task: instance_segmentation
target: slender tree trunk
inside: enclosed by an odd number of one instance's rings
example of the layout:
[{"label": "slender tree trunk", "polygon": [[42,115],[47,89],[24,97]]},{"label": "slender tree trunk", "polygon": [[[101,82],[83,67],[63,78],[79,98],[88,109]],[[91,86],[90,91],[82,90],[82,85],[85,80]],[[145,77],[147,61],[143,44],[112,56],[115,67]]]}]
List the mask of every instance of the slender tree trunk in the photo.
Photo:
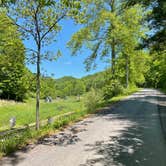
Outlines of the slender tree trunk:
[{"label": "slender tree trunk", "polygon": [[126,55],[126,88],[128,88],[129,84],[129,62],[128,55]]},{"label": "slender tree trunk", "polygon": [[114,40],[113,38],[112,46],[111,57],[112,55],[111,59],[112,63],[111,61],[112,65],[112,78],[115,78],[115,57],[116,59],[115,50],[115,45]]},{"label": "slender tree trunk", "polygon": [[36,84],[36,130],[39,130],[40,125],[40,121],[39,118],[40,120],[39,116],[40,102],[40,46],[41,48],[40,44],[40,42],[38,46],[37,61],[37,69]]},{"label": "slender tree trunk", "polygon": [[[115,40],[113,37],[111,44],[111,50],[112,48],[111,54],[111,58],[112,72],[112,77],[114,80],[115,76],[115,61],[116,57],[115,48]],[[111,9],[111,13],[114,13],[115,11],[115,0],[111,0],[109,6],[110,4]],[[113,30],[115,28],[113,24],[111,22],[111,30]]]},{"label": "slender tree trunk", "polygon": [[40,60],[41,56],[40,58],[41,54],[41,39],[39,26],[38,15],[38,11],[39,7],[38,9],[39,6],[37,6],[34,16],[34,21],[36,29],[35,39],[37,47],[37,69],[36,84],[36,130],[39,130],[40,126],[40,119],[39,115],[40,105],[40,64],[41,58]]}]

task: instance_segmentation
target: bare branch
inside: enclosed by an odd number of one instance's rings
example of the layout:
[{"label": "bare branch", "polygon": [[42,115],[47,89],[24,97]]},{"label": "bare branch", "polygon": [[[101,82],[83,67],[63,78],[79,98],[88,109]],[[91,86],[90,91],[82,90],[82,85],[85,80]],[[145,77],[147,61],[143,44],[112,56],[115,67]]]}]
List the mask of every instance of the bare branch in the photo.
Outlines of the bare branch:
[{"label": "bare branch", "polygon": [[[36,58],[36,56],[32,56],[34,57],[26,58],[26,62],[28,63],[32,63],[33,60],[33,63]],[[36,62],[35,61],[35,63],[36,63]]]},{"label": "bare branch", "polygon": [[16,22],[15,21],[13,18],[8,15],[6,16],[10,18],[8,19],[11,19],[12,23],[11,21],[12,24],[18,26],[16,27],[20,28],[25,31],[28,32],[34,37],[34,34],[32,29],[28,29],[22,26]]},{"label": "bare branch", "polygon": [[33,49],[29,48],[27,48],[27,51],[33,52],[37,53],[37,51]]},{"label": "bare branch", "polygon": [[55,25],[65,17],[67,12],[65,12],[62,16],[55,20],[55,21],[51,27],[50,25],[50,28],[42,35],[40,40],[42,41],[47,34],[53,29]]}]

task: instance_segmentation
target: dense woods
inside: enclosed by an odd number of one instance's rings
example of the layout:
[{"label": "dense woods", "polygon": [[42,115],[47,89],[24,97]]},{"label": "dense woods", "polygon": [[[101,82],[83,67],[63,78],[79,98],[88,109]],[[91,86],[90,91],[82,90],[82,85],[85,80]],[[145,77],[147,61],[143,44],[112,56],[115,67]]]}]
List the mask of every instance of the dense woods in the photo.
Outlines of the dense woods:
[{"label": "dense woods", "polygon": [[25,66],[25,51],[24,46],[21,40],[20,35],[17,30],[17,27],[13,25],[10,19],[2,12],[0,12],[0,21],[1,19],[0,26],[0,76],[0,94],[1,98],[6,99],[10,99],[22,101],[25,97],[26,92],[27,90],[26,79],[26,70],[27,70]]},{"label": "dense woods", "polygon": [[[1,1],[0,16],[0,98],[19,101],[23,101],[25,98],[36,97],[37,103],[37,111],[39,108],[39,98],[44,98],[48,96],[55,98],[59,97],[64,98],[68,96],[79,96],[87,92],[101,89],[105,100],[116,95],[123,93],[125,89],[129,89],[136,86],[143,87],[150,87],[166,89],[166,51],[165,47],[166,43],[166,4],[165,0],[149,0],[141,1],[137,0],[121,1],[100,0],[66,1],[43,0],[31,1],[24,0],[6,1]],[[82,27],[73,35],[67,45],[71,50],[71,55],[77,55],[82,48],[90,50],[91,54],[85,60],[85,66],[88,71],[97,65],[95,61],[97,57],[104,58],[110,63],[109,68],[102,72],[79,79],[71,77],[64,77],[59,79],[55,79],[51,77],[44,77],[40,72],[40,65],[42,60],[53,60],[59,57],[60,52],[55,56],[42,51],[43,47],[47,48],[50,43],[62,28],[58,23],[63,19],[72,19]],[[27,39],[32,38],[35,43],[35,50],[31,49],[31,57],[23,43],[23,38]],[[35,74],[26,68],[27,59],[32,63],[37,65],[37,70]]]}]

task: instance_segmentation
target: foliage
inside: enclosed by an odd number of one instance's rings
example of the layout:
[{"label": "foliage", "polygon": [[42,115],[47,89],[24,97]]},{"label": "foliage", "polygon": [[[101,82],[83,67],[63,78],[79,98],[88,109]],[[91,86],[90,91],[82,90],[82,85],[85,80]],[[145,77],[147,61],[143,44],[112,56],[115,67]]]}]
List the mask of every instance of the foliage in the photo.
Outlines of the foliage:
[{"label": "foliage", "polygon": [[55,99],[57,94],[56,93],[56,87],[55,80],[53,78],[49,77],[42,77],[41,80],[41,98],[45,99],[47,96],[51,96],[54,100]]},{"label": "foliage", "polygon": [[147,0],[143,1],[137,0],[139,1],[134,0],[130,0],[127,4],[129,6],[131,6],[137,3],[142,4],[147,8],[147,11],[150,7],[152,10],[151,14],[148,18],[148,24],[151,31],[151,32],[148,36],[148,37],[144,42],[143,46],[148,48],[150,52],[151,57],[151,61],[149,64],[150,69],[149,70],[147,74],[145,74],[146,78],[146,86],[149,87],[161,88],[165,87],[166,78],[165,75],[165,66],[164,64],[166,63],[165,59],[165,55],[166,35],[166,1],[164,0]]},{"label": "foliage", "polygon": [[85,91],[85,86],[83,81],[79,79],[77,79],[73,77],[63,77],[59,79],[57,79],[55,80],[56,84],[56,93],[57,93],[56,95],[60,97],[73,96],[82,95]]},{"label": "foliage", "polygon": [[[98,56],[101,58],[108,57],[111,55],[111,76],[114,80],[116,76],[121,75],[121,79],[123,76],[122,85],[126,81],[132,81],[132,83],[140,83],[144,82],[144,77],[143,79],[144,72],[141,71],[137,72],[137,77],[133,78],[135,70],[140,69],[146,62],[145,54],[143,51],[137,50],[141,40],[145,37],[146,27],[142,25],[143,19],[147,17],[148,12],[144,12],[144,8],[140,5],[136,5],[129,7],[124,8],[124,2],[117,1],[113,1],[109,2],[104,0],[100,1],[90,0],[92,1],[85,2],[85,7],[87,4],[87,10],[85,13],[86,20],[83,24],[84,26],[79,31],[74,34],[68,44],[71,48],[73,54],[75,54],[82,49],[86,48],[92,51],[91,55],[84,61],[88,70],[90,69],[92,64],[96,67],[95,61]],[[138,54],[138,60],[145,61],[145,63],[137,63],[137,65],[134,64],[137,57]],[[124,74],[118,73],[117,65],[119,65],[121,70],[125,71]],[[121,58],[124,64],[124,65],[118,64],[120,58]],[[139,79],[135,79],[139,77]]]},{"label": "foliage", "polygon": [[151,87],[157,88],[161,88],[165,89],[166,85],[166,51],[157,51],[152,54],[151,53],[151,58],[152,58],[150,62],[149,63],[150,68],[147,74],[146,75],[146,86]]},{"label": "foliage", "polygon": [[105,82],[105,71],[103,72],[99,72],[92,75],[89,75],[82,78],[81,81],[83,82],[85,86],[86,92],[90,91],[92,88],[98,90],[96,89],[100,89],[104,86]]},{"label": "foliage", "polygon": [[90,113],[94,112],[99,105],[102,101],[103,100],[103,96],[101,91],[98,91],[92,88],[91,91],[90,91],[85,95],[84,99],[84,103],[85,107]]},{"label": "foliage", "polygon": [[118,95],[123,94],[124,88],[123,87],[118,80],[110,80],[109,83],[106,84],[103,88],[103,95],[105,100],[107,100],[113,97]]},{"label": "foliage", "polygon": [[13,25],[12,22],[4,13],[0,12],[0,21],[1,19],[0,26],[0,88],[2,92],[1,91],[0,97],[6,99],[10,99],[14,100],[21,101],[25,98],[26,90],[27,92],[26,77],[26,69],[24,64],[25,58],[25,53],[23,44],[20,38],[20,35],[17,30],[16,26]]}]

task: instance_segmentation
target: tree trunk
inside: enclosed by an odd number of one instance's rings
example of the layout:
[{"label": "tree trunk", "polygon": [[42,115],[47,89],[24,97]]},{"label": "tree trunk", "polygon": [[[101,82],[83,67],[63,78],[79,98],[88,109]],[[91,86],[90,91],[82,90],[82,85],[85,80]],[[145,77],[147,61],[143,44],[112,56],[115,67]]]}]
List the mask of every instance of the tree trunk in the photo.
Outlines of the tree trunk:
[{"label": "tree trunk", "polygon": [[128,88],[129,84],[129,62],[128,55],[126,55],[126,88]]},{"label": "tree trunk", "polygon": [[40,120],[39,116],[40,102],[40,43],[38,47],[37,60],[37,69],[36,84],[36,130],[39,130],[40,125],[39,122],[40,124],[39,120],[40,122],[39,118]]},{"label": "tree trunk", "polygon": [[112,77],[114,80],[115,76],[115,57],[116,59],[115,51],[115,47],[114,40],[113,38],[112,46],[111,57],[112,55],[111,59],[112,63],[111,61],[112,65]]},{"label": "tree trunk", "polygon": [[[111,64],[112,66],[111,65],[112,69],[112,78],[115,79],[115,61],[116,57],[115,48],[115,40],[113,37],[111,44],[111,50],[112,48],[111,53]],[[109,6],[110,4],[111,9],[111,13],[114,13],[115,11],[115,0],[111,0]],[[115,28],[113,24],[111,22],[111,30],[113,30]]]}]

